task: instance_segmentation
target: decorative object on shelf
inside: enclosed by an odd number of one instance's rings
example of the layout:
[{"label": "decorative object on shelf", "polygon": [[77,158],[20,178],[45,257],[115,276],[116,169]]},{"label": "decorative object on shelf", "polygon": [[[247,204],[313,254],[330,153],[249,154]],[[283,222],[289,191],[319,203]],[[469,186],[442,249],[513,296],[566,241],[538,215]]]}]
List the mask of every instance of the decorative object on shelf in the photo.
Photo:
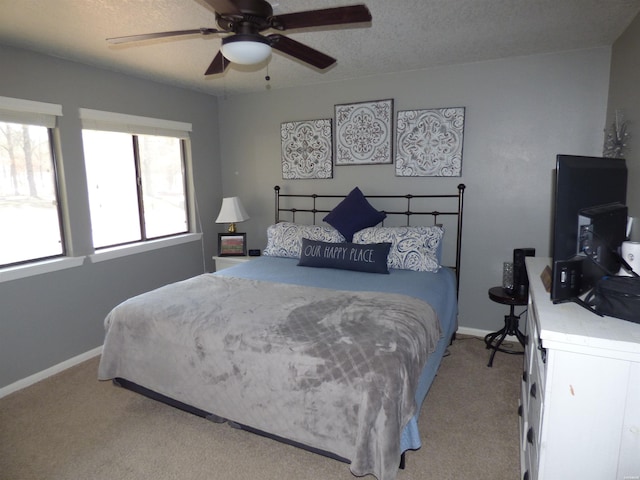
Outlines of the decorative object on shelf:
[{"label": "decorative object on shelf", "polygon": [[336,165],[352,165],[389,164],[393,163],[392,154],[392,139],[393,99],[340,105],[335,105],[336,141]]},{"label": "decorative object on shelf", "polygon": [[444,176],[448,177],[461,176],[463,142],[465,111],[465,107],[399,111],[397,115],[397,131],[396,176],[418,177],[423,176]]},{"label": "decorative object on shelf", "polygon": [[282,179],[328,179],[333,177],[332,138],[332,119],[319,119],[306,121],[286,122],[281,124],[282,174]]},{"label": "decorative object on shelf", "polygon": [[223,199],[222,205],[218,216],[215,222],[218,223],[229,223],[228,232],[231,233],[236,233],[236,223],[242,222],[250,218],[238,197],[228,197]]},{"label": "decorative object on shelf", "polygon": [[218,233],[218,256],[247,256],[246,243],[246,233]]},{"label": "decorative object on shelf", "polygon": [[609,130],[605,130],[606,136],[603,152],[603,157],[616,158],[623,158],[625,153],[629,136],[627,129],[627,123],[624,119],[621,110],[615,110],[615,119]]}]

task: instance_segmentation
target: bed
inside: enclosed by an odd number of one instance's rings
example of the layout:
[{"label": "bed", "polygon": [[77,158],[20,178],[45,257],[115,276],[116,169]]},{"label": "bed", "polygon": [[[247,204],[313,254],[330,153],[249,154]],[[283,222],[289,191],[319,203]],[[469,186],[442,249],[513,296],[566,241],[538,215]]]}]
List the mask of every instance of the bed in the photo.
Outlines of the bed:
[{"label": "bed", "polygon": [[[106,380],[206,418],[286,442],[346,462],[354,476],[372,474],[380,480],[393,480],[404,465],[404,453],[421,447],[417,417],[446,350],[457,330],[457,297],[459,288],[464,184],[452,195],[384,195],[364,197],[357,187],[347,195],[285,194],[275,186],[275,223],[269,227],[265,255],[212,274],[203,274],[132,298],[115,307],[105,319],[106,336],[97,378]],[[367,220],[361,210],[343,209],[356,191],[373,217]],[[452,264],[445,267],[447,243],[453,245]],[[437,209],[415,208],[421,201],[435,202]],[[416,218],[429,225],[412,225]],[[310,216],[311,220],[300,223],[300,216]],[[403,224],[390,225],[399,216]],[[376,223],[362,229],[362,222]],[[320,215],[329,223],[318,224]]]}]

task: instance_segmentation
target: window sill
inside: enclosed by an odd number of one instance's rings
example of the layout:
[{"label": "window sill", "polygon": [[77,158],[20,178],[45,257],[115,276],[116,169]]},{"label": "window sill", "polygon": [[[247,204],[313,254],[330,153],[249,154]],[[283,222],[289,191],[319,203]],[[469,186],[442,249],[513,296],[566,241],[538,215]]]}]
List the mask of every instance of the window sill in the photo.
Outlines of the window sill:
[{"label": "window sill", "polygon": [[0,269],[0,283],[52,272],[80,266],[84,263],[86,257],[66,257],[48,260]]},{"label": "window sill", "polygon": [[103,249],[89,256],[91,262],[96,263],[126,256],[155,250],[161,248],[192,242],[200,241],[202,237],[202,233],[189,233],[183,235],[138,243]]},{"label": "window sill", "polygon": [[190,242],[200,241],[202,237],[202,233],[190,233],[179,236],[116,247],[102,250],[94,254],[88,256],[68,257],[59,258],[10,267],[0,269],[0,283],[81,266],[87,258],[93,263],[96,263],[126,256]]}]

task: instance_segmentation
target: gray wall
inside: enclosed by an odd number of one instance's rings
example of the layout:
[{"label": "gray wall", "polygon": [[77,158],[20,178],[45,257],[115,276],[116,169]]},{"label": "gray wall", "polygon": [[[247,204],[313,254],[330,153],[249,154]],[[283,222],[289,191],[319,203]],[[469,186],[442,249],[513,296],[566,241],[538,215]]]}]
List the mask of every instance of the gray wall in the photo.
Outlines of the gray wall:
[{"label": "gray wall", "polygon": [[[110,309],[124,299],[167,283],[190,277],[203,272],[203,253],[210,271],[217,227],[213,222],[222,198],[217,122],[217,99],[211,96],[146,81],[9,47],[0,46],[0,64],[4,65],[0,80],[0,95],[5,96],[61,104],[64,110],[60,125],[64,174],[67,180],[74,250],[78,254],[91,253],[91,237],[78,108],[82,107],[191,123],[193,127],[191,138],[196,194],[204,231],[204,243],[190,243],[93,264],[87,261],[81,267],[0,283],[0,388],[100,346],[104,338],[103,320]],[[12,229],[12,225],[1,225],[1,230]]]},{"label": "gray wall", "polygon": [[[609,84],[610,48],[603,48],[439,68],[220,99],[24,51],[0,46],[0,63],[11,66],[0,75],[0,95],[62,104],[64,116],[61,123],[65,174],[69,177],[72,226],[77,253],[90,252],[89,220],[77,107],[84,107],[193,123],[192,145],[198,203],[205,235],[203,245],[189,244],[0,284],[0,388],[101,345],[103,337],[102,321],[110,308],[127,297],[202,272],[203,252],[207,271],[216,245],[216,233],[221,228],[213,224],[222,196],[240,195],[252,219],[242,224],[251,248],[263,248],[266,242],[265,228],[273,221],[273,186],[277,184],[292,192],[346,193],[356,184],[367,193],[408,192],[450,192],[461,181],[467,185],[459,324],[470,329],[495,330],[501,326],[505,308],[488,301],[487,289],[501,282],[501,263],[511,257],[513,247],[534,246],[541,255],[549,255],[551,178],[557,153],[600,155]],[[463,175],[458,178],[397,178],[391,165],[348,167],[336,167],[333,180],[281,181],[279,129],[281,122],[333,117],[333,104],[393,98],[396,110],[466,106]]]},{"label": "gray wall", "polygon": [[629,207],[629,214],[637,219],[633,229],[632,239],[640,242],[640,177],[640,61],[640,14],[633,21],[627,29],[615,43],[612,50],[611,73],[608,108],[607,125],[612,124],[616,109],[621,111],[628,122],[629,139],[627,152],[625,156],[629,173],[627,202]]},{"label": "gray wall", "polygon": [[[552,174],[557,154],[601,155],[608,92],[610,48],[599,48],[564,53],[516,58],[371,77],[357,80],[232,97],[220,101],[220,129],[223,185],[225,194],[241,195],[252,218],[241,225],[253,248],[263,248],[266,242],[265,229],[273,220],[272,186],[280,183],[287,192],[346,193],[357,184],[366,193],[411,193],[450,192],[461,181],[467,185],[462,264],[459,324],[467,328],[493,331],[501,327],[506,308],[489,301],[487,289],[500,284],[502,262],[511,259],[513,248],[534,247],[539,255],[549,256]],[[334,179],[282,181],[279,131],[282,122],[333,117],[334,104],[393,98],[396,110],[465,106],[466,112],[462,178],[395,178],[392,165],[334,167]]]}]

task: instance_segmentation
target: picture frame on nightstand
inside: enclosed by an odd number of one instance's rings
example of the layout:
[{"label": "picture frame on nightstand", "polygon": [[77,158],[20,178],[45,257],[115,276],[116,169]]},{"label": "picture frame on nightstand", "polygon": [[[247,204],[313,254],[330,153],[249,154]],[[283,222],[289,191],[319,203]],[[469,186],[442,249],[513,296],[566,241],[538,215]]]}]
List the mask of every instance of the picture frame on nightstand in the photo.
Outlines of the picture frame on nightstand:
[{"label": "picture frame on nightstand", "polygon": [[218,233],[218,256],[222,257],[227,256],[247,256],[246,233]]}]

